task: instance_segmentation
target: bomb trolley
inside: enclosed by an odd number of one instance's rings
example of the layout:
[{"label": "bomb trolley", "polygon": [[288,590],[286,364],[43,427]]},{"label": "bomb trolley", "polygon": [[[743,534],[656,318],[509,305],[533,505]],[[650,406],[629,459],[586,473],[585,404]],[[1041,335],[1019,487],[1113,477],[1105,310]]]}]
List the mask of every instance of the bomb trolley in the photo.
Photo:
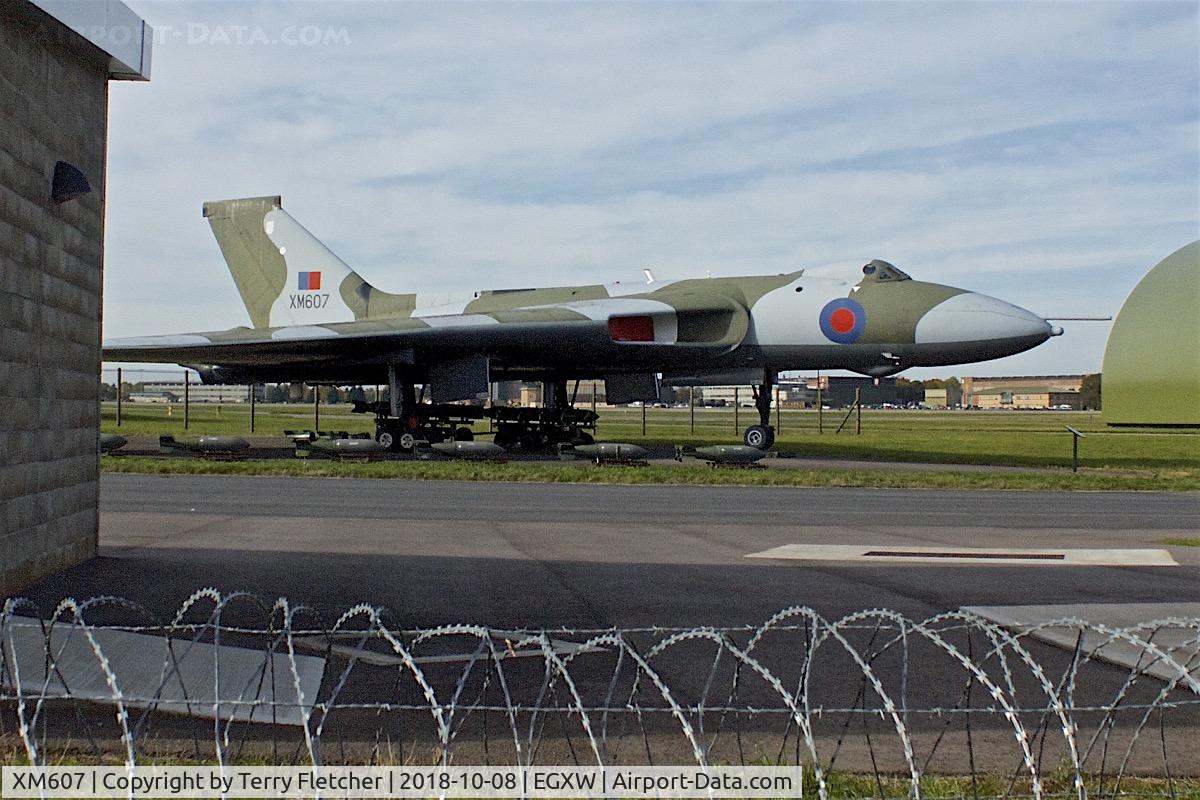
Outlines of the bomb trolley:
[{"label": "bomb trolley", "polygon": [[418,442],[470,441],[474,439],[473,423],[481,419],[490,419],[495,427],[494,443],[506,449],[527,452],[540,452],[552,449],[561,443],[588,444],[594,441],[593,434],[598,416],[595,412],[570,407],[552,408],[517,408],[502,406],[487,408],[464,404],[440,403],[414,403],[400,417],[392,416],[390,403],[355,401],[353,413],[371,413],[375,414],[376,430],[375,439],[388,450],[412,453]]}]

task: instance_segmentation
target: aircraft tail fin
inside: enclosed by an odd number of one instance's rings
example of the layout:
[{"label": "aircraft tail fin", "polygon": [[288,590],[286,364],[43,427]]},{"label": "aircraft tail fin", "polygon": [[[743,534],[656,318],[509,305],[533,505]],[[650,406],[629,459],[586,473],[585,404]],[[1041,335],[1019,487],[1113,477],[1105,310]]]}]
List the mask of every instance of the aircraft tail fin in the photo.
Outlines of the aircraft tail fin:
[{"label": "aircraft tail fin", "polygon": [[377,312],[401,314],[415,306],[415,295],[389,295],[372,287],[282,208],[279,195],[205,202],[202,213],[209,222],[255,328],[261,328],[354,321],[371,315],[373,300]]}]

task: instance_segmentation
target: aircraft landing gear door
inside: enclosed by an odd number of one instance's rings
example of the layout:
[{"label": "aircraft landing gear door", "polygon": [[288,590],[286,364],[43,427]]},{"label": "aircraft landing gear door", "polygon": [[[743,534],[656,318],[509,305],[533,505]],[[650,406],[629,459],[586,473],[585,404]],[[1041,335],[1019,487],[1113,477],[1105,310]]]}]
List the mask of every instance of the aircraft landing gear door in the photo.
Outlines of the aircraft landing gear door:
[{"label": "aircraft landing gear door", "polygon": [[770,418],[775,377],[775,373],[769,369],[765,369],[763,376],[763,384],[754,387],[755,405],[760,417],[760,424],[748,427],[744,432],[744,444],[762,450],[768,450],[773,446],[775,439],[775,430],[770,424]]}]

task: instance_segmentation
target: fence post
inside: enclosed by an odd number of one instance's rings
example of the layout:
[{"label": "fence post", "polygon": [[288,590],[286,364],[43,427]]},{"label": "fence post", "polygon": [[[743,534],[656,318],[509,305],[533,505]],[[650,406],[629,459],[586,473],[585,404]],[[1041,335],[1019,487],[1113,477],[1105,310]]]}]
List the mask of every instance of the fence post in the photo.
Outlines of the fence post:
[{"label": "fence post", "polygon": [[313,385],[314,395],[314,433],[319,432],[320,400],[320,387],[317,385]]},{"label": "fence post", "polygon": [[117,371],[116,426],[120,427],[122,423],[122,394],[121,390],[122,384],[122,368],[118,367]]},{"label": "fence post", "polygon": [[250,389],[250,431],[252,435],[255,431],[255,416],[256,406],[257,384],[251,382]]},{"label": "fence post", "polygon": [[860,389],[856,388],[855,399],[850,407],[847,411],[843,419],[835,431],[835,434],[840,434],[852,417],[858,414],[858,420],[856,423],[856,434],[861,432],[861,416]]},{"label": "fence post", "polygon": [[188,430],[190,421],[190,372],[185,369],[184,382],[184,429]]},{"label": "fence post", "polygon": [[775,394],[776,422],[775,430],[777,434],[781,431],[781,424],[782,408],[780,400],[781,394],[779,387],[777,385],[774,390]]},{"label": "fence post", "polygon": [[694,435],[695,425],[695,392],[696,386],[689,387],[689,403],[690,425],[690,433]]},{"label": "fence post", "polygon": [[818,433],[823,435],[823,402],[821,385],[819,375],[818,378],[818,382],[816,400],[818,415]]},{"label": "fence post", "polygon": [[739,420],[740,399],[739,396],[739,387],[734,387],[734,432],[736,436],[740,429]]}]

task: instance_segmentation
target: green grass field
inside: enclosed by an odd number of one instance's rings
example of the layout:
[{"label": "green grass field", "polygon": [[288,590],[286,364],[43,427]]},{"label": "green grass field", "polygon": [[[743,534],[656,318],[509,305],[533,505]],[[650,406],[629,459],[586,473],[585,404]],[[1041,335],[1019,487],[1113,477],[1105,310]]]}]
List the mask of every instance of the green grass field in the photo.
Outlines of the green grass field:
[{"label": "green grass field", "polygon": [[969,472],[828,468],[749,470],[710,469],[700,463],[691,468],[664,466],[595,468],[586,462],[534,461],[500,463],[442,460],[394,460],[358,463],[319,459],[282,459],[226,461],[186,457],[156,457],[106,456],[101,465],[105,471],[151,474],[263,475],[268,476],[373,478],[416,480],[455,480],[563,483],[772,486],[785,487],[855,487],[945,489],[1124,491],[1192,491],[1200,489],[1200,481],[1193,475],[1166,475],[1089,470],[1074,474],[1067,470],[1047,472]]},{"label": "green grass field", "polygon": [[[636,479],[625,475],[621,482],[737,483],[803,485],[960,486],[964,488],[1200,489],[1200,432],[1107,428],[1096,412],[1060,412],[865,411],[862,417],[862,435],[855,435],[853,418],[841,433],[834,433],[846,412],[825,411],[821,422],[816,411],[784,410],[776,448],[783,453],[823,458],[1068,468],[1072,451],[1067,424],[1087,434],[1080,442],[1080,474],[1029,475],[877,472],[841,470],[834,476],[807,469],[788,476],[723,472],[667,478],[668,469],[653,469]],[[694,422],[688,409],[646,409],[645,436],[642,432],[642,408],[601,408],[597,435],[600,440],[655,444],[697,444],[740,441],[740,430],[754,419],[749,409],[733,409],[695,409]],[[121,428],[115,425],[115,404],[105,403],[102,412],[102,430],[130,435],[185,434],[182,406],[124,404]],[[551,463],[538,465],[440,465],[450,472],[437,477],[506,480],[615,480],[577,475]],[[189,413],[189,434],[250,434],[249,405],[193,405]],[[301,467],[290,463],[271,466],[188,466],[188,471],[287,471],[279,474],[330,474],[358,474],[356,467],[401,475],[417,468],[413,464],[334,465]],[[256,436],[280,436],[284,429],[313,428],[313,407],[296,405],[259,405],[256,411]],[[372,417],[350,413],[345,406],[321,406],[320,429],[372,432]],[[110,469],[162,470],[138,459]],[[431,477],[432,462],[424,462],[421,476]],[[476,423],[476,433],[485,438],[489,426]]]}]

